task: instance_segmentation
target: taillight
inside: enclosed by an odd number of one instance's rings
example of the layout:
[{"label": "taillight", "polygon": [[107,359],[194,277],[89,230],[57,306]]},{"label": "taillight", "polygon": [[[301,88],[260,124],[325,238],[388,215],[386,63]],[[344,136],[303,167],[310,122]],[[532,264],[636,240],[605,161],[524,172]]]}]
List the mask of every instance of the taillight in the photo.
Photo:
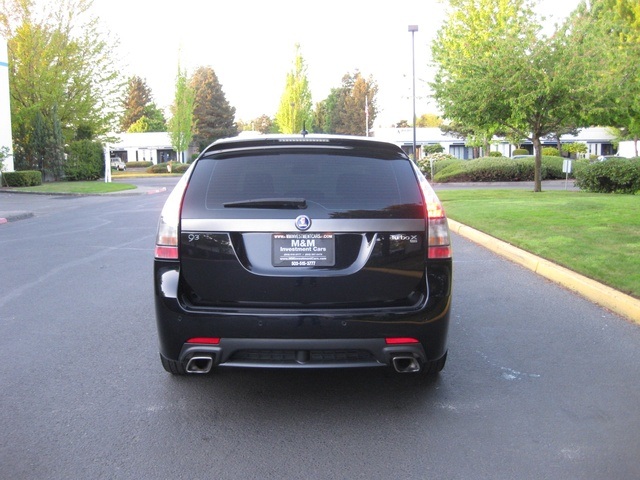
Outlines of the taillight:
[{"label": "taillight", "polygon": [[176,260],[179,258],[179,228],[182,200],[186,189],[191,168],[183,175],[169,196],[162,210],[158,224],[157,230],[155,252],[155,259]]},{"label": "taillight", "polygon": [[188,339],[186,343],[195,344],[201,344],[218,345],[220,342],[220,338],[216,337],[196,337]]},{"label": "taillight", "polygon": [[389,345],[410,344],[420,343],[419,342],[419,340],[415,338],[409,337],[387,337],[389,338],[385,338],[385,343]]},{"label": "taillight", "polygon": [[452,257],[452,253],[448,223],[442,204],[431,186],[421,172],[414,166],[419,179],[426,207],[426,211],[428,224],[428,259],[446,259]]}]

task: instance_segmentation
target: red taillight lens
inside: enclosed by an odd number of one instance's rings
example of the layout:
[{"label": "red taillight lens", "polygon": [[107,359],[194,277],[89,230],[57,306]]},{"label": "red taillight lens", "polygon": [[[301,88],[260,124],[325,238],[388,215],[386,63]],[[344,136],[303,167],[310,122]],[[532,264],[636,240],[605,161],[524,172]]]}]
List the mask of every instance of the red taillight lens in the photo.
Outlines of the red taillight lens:
[{"label": "red taillight lens", "polygon": [[392,345],[405,344],[412,344],[419,343],[419,340],[411,337],[391,337],[385,339],[386,344]]},{"label": "red taillight lens", "polygon": [[178,246],[166,246],[156,245],[155,250],[155,257],[159,259],[176,260],[179,258],[178,253]]},{"label": "red taillight lens", "polygon": [[447,259],[452,257],[452,252],[448,224],[443,207],[435,192],[422,173],[417,168],[415,169],[419,179],[426,207],[428,235],[428,259]]},{"label": "red taillight lens", "polygon": [[188,184],[188,179],[195,162],[187,171],[176,185],[167,200],[162,210],[158,224],[156,237],[155,258],[166,260],[177,260],[179,257],[178,240],[182,200]]},{"label": "red taillight lens", "polygon": [[191,338],[185,343],[196,344],[203,344],[216,345],[220,343],[220,338],[214,337],[193,337],[195,338]]}]

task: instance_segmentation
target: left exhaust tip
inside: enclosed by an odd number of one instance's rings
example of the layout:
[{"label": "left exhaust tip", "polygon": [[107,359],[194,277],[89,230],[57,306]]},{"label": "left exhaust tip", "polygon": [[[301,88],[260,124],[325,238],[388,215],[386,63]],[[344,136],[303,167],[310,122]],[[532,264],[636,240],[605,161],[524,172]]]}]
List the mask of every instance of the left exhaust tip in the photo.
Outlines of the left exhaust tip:
[{"label": "left exhaust tip", "polygon": [[210,372],[212,368],[213,364],[213,358],[210,356],[193,356],[188,360],[186,367],[186,372],[196,374],[205,374]]}]

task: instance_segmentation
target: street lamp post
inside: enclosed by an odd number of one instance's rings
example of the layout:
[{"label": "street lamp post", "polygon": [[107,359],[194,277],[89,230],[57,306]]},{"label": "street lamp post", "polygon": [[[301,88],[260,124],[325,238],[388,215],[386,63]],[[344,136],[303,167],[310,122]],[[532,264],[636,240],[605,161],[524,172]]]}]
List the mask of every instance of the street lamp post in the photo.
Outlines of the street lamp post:
[{"label": "street lamp post", "polygon": [[414,40],[415,32],[418,31],[418,25],[408,25],[408,31],[411,32],[412,38],[412,88],[413,118],[413,151],[414,161],[417,162],[416,141],[416,108],[415,104],[416,100],[415,89],[415,53]]}]

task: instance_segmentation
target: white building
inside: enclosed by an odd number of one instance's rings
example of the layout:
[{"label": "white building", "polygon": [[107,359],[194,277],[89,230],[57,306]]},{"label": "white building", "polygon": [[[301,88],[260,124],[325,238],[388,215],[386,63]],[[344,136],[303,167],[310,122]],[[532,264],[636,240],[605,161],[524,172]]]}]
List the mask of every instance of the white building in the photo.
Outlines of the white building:
[{"label": "white building", "polygon": [[117,157],[126,163],[127,162],[149,161],[155,164],[171,161],[176,161],[176,153],[171,144],[170,136],[168,132],[148,132],[144,133],[126,133],[114,134],[117,138],[116,142],[109,143],[109,148],[111,153],[111,157]]},{"label": "white building", "polygon": [[[444,152],[461,159],[473,159],[473,148],[465,145],[465,140],[444,133],[437,128],[416,128],[416,147],[418,159],[423,157],[423,146],[439,143],[444,148]],[[608,132],[606,128],[598,127],[581,129],[577,136],[569,135],[561,136],[561,144],[580,142],[587,144],[588,153],[594,155],[610,155],[615,153],[613,142],[613,135]],[[403,148],[409,155],[413,151],[413,128],[379,128],[374,131],[375,138],[395,143]],[[491,151],[497,151],[507,157],[511,156],[516,147],[503,138],[495,137],[491,144]],[[520,146],[533,154],[533,145],[531,141],[525,139]],[[553,139],[542,139],[543,146],[555,147],[558,143]]]}]

